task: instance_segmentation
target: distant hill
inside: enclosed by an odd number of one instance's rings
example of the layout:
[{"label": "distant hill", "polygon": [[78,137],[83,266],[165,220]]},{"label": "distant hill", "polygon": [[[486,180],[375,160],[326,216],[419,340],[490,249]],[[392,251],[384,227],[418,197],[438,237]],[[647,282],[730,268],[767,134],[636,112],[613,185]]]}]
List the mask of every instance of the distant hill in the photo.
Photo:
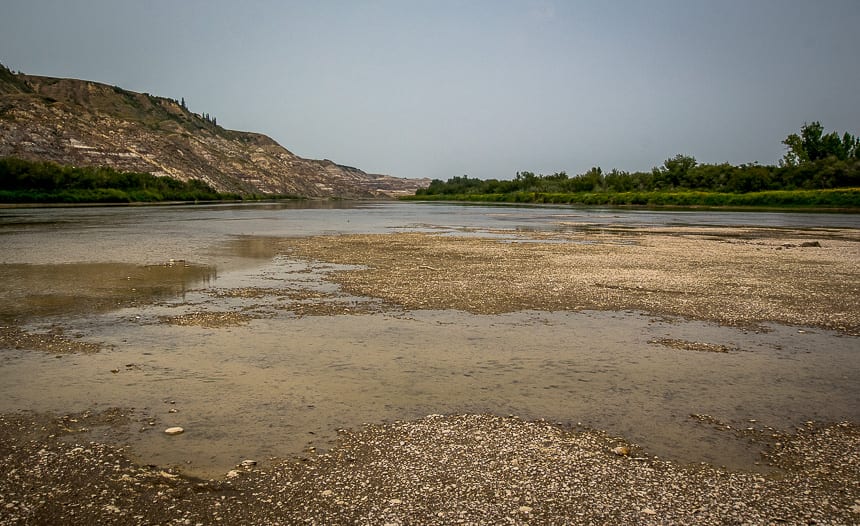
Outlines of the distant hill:
[{"label": "distant hill", "polygon": [[15,74],[0,64],[0,157],[9,156],[79,166],[107,166],[119,170],[168,175],[184,181],[195,179],[203,181],[219,191],[247,194],[286,194],[314,197],[355,198],[393,196],[413,193],[431,182],[371,174],[327,160],[310,160],[295,155],[265,135],[224,129],[207,116],[191,112],[179,101],[88,81]]}]

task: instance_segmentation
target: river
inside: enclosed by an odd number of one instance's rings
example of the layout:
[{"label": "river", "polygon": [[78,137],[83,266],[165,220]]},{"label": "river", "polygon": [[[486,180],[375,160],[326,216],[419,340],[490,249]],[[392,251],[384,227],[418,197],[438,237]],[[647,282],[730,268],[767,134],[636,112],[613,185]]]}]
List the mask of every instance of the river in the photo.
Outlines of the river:
[{"label": "river", "polygon": [[[806,420],[860,420],[860,356],[857,338],[820,330],[772,325],[766,333],[696,321],[658,318],[637,312],[522,312],[490,316],[451,311],[384,311],[358,315],[299,316],[282,305],[284,297],[254,295],[255,290],[303,291],[304,296],[337,294],[337,287],[324,278],[334,266],[292,259],[273,249],[273,238],[347,233],[428,232],[479,236],[521,231],[622,227],[759,226],[778,228],[860,228],[859,216],[841,214],[644,211],[384,202],[305,202],[179,206],[2,208],[0,216],[0,323],[36,333],[59,330],[70,339],[101,344],[101,352],[61,354],[13,348],[0,349],[0,413],[27,410],[61,414],[114,407],[134,409],[135,421],[122,431],[91,430],[86,439],[125,442],[140,462],[175,466],[199,476],[220,476],[242,460],[304,455],[308,447],[323,449],[334,443],[337,429],[440,413],[484,412],[594,427],[636,442],[648,452],[683,462],[706,462],[755,470],[759,454],[731,433],[716,430],[689,415],[704,413],[738,428],[753,422],[786,429]],[[208,311],[252,313],[246,323],[222,326],[167,324],[165,318]],[[650,343],[661,337],[716,342],[739,350],[733,353],[672,353]],[[161,431],[176,424],[187,430],[180,436],[167,436]]]}]

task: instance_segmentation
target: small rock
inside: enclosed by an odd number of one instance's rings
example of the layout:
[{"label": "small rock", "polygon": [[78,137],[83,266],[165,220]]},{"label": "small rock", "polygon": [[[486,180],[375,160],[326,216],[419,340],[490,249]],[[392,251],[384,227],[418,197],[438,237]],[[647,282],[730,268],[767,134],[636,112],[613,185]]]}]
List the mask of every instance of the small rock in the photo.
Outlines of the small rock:
[{"label": "small rock", "polygon": [[642,513],[648,515],[655,515],[658,513],[653,509],[649,508],[645,508],[641,510]]},{"label": "small rock", "polygon": [[327,497],[332,495],[334,491],[330,490],[323,490],[321,493],[322,496]]},{"label": "small rock", "polygon": [[256,465],[258,463],[254,460],[247,459],[242,461],[240,465],[245,468],[248,468]]},{"label": "small rock", "polygon": [[390,499],[389,502],[390,505],[398,505],[402,503],[403,502],[399,499],[395,499],[397,498],[393,499]]},{"label": "small rock", "polygon": [[820,242],[816,241],[811,241],[806,242],[802,242],[799,247],[821,247],[821,246]]},{"label": "small rock", "polygon": [[226,478],[235,478],[239,476],[241,474],[237,471],[235,470],[231,470],[226,473]]},{"label": "small rock", "polygon": [[621,456],[625,456],[629,455],[630,451],[630,449],[626,446],[618,446],[614,448],[611,451],[617,455]]},{"label": "small rock", "polygon": [[176,426],[178,427],[172,427],[165,429],[164,433],[170,435],[176,435],[180,434],[184,432],[184,428]]},{"label": "small rock", "polygon": [[530,513],[533,509],[532,507],[528,506],[520,506],[518,509],[519,512],[522,513],[526,514]]}]

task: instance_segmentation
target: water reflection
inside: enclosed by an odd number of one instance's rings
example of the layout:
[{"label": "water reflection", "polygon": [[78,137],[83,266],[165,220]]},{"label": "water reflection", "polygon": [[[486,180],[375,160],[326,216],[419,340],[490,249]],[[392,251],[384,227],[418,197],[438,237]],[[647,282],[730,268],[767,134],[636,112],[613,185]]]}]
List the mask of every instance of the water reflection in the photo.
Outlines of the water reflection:
[{"label": "water reflection", "polygon": [[[408,230],[502,235],[516,242],[518,230],[541,232],[691,224],[792,226],[806,228],[837,226],[860,227],[858,215],[627,211],[542,207],[360,202],[304,202],[201,206],[50,209],[0,209],[0,324],[62,321],[89,340],[104,342],[107,350],[90,355],[54,356],[14,349],[0,350],[0,411],[32,410],[66,412],[115,406],[141,408],[159,424],[129,438],[144,462],[180,464],[197,473],[222,474],[240,459],[294,455],[309,443],[325,446],[336,428],[437,413],[488,412],[585,424],[623,435],[657,454],[684,461],[706,461],[745,466],[756,460],[756,452],[724,433],[703,428],[689,413],[705,413],[734,422],[757,421],[783,427],[807,419],[859,419],[860,363],[855,338],[785,327],[754,334],[704,323],[654,319],[634,313],[514,313],[502,316],[475,316],[457,312],[378,312],[370,315],[300,316],[289,308],[303,301],[329,301],[337,292],[322,274],[337,268],[298,262],[278,253],[277,238],[332,233],[375,233]],[[258,316],[246,325],[216,328],[157,323],[161,316],[208,310]],[[668,337],[741,348],[738,353],[686,353],[648,343]],[[161,426],[180,425],[189,430],[176,440],[159,433]]]},{"label": "water reflection", "polygon": [[165,264],[144,266],[125,263],[78,263],[39,265],[35,264],[14,264],[0,265],[0,320],[4,323],[27,323],[41,317],[57,317],[84,316],[131,306],[150,304],[161,298],[183,298],[188,289],[208,283],[216,277],[216,271],[212,266],[196,265],[183,261],[169,261]]}]

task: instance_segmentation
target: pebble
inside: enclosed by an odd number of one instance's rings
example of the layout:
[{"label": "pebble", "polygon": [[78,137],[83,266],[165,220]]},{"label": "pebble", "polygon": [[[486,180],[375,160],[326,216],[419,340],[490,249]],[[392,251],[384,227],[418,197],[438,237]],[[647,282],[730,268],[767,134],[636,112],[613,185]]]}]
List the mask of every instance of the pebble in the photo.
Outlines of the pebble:
[{"label": "pebble", "polygon": [[611,451],[617,455],[621,456],[625,456],[629,455],[630,451],[629,447],[623,446],[618,446],[614,448],[613,447]]},{"label": "pebble", "polygon": [[[46,523],[277,524],[399,523],[404,524],[513,524],[535,522],[554,524],[636,524],[658,522],[717,526],[724,523],[857,524],[860,508],[855,465],[860,465],[860,429],[850,423],[801,428],[797,433],[778,435],[781,443],[779,476],[732,471],[705,465],[694,468],[648,457],[641,462],[618,461],[608,452],[621,440],[597,431],[568,432],[548,423],[534,423],[483,415],[442,416],[344,431],[337,447],[307,463],[293,462],[247,471],[231,470],[223,480],[200,481],[153,467],[134,465],[110,447],[93,443],[84,448],[55,439],[30,440],[35,423],[21,417],[0,416],[0,443],[11,443],[7,451],[14,463],[0,457],[0,524]],[[416,450],[392,456],[392,447],[407,443]],[[92,487],[83,494],[57,490],[71,487]],[[54,483],[34,486],[29,480],[44,480],[47,474]],[[511,460],[517,458],[520,470],[511,470]],[[43,520],[31,520],[35,509]]]},{"label": "pebble", "polygon": [[165,429],[164,433],[168,435],[176,435],[180,434],[184,432],[184,429],[181,427],[175,426],[177,427],[172,427]]}]

